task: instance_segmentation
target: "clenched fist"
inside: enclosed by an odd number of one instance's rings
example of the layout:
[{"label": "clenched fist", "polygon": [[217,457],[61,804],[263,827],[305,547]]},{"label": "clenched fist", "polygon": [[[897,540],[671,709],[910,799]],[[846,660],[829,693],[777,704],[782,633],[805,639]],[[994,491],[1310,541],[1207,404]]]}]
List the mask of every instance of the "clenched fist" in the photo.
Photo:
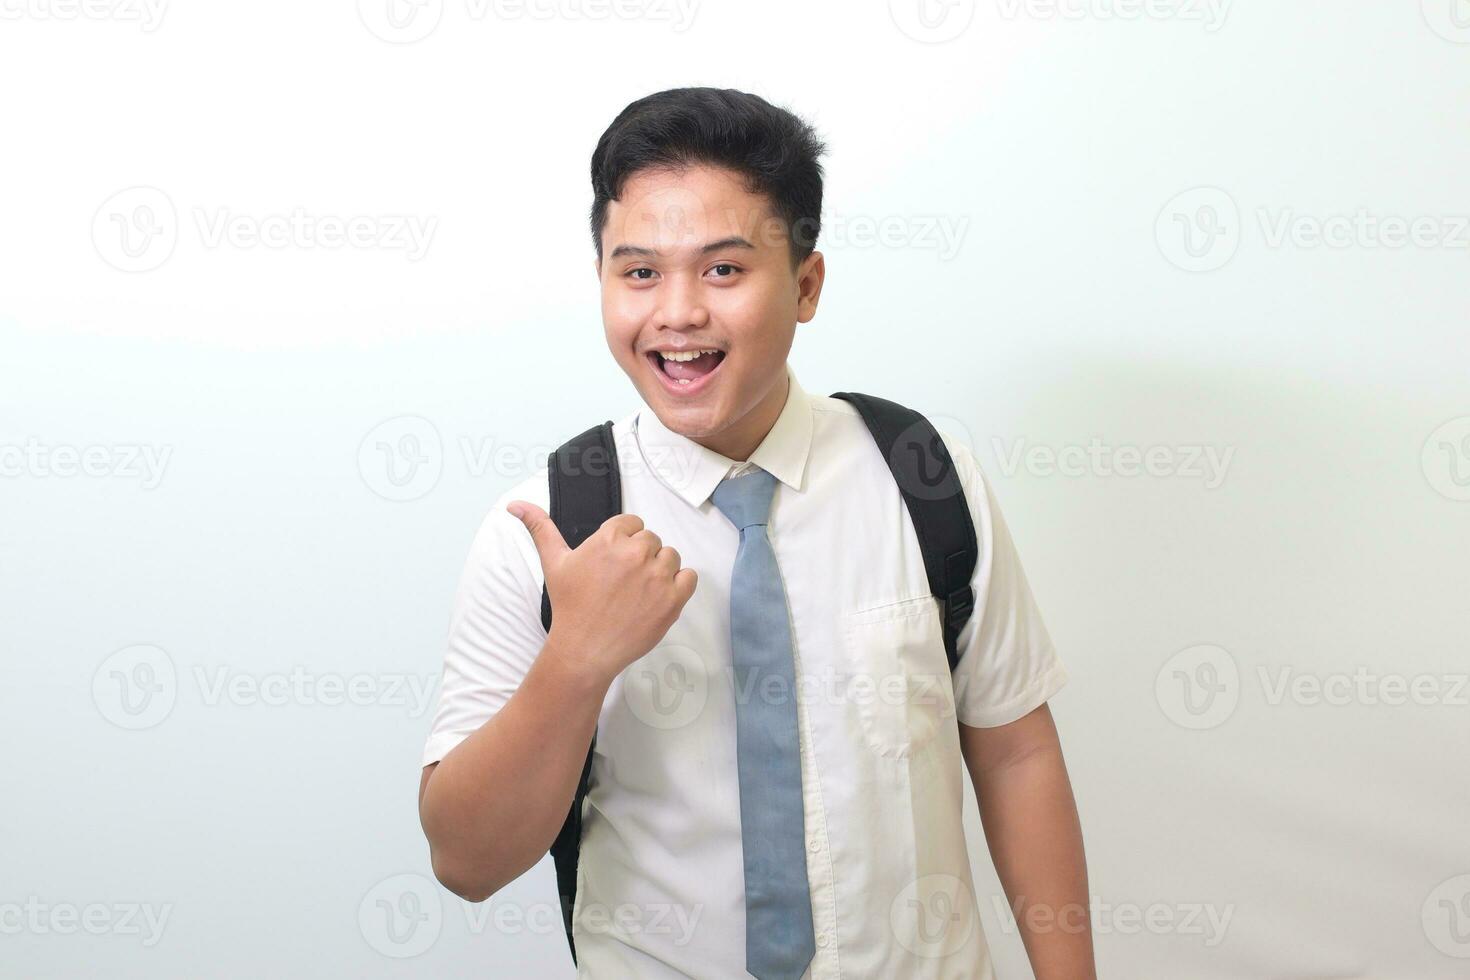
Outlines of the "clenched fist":
[{"label": "clenched fist", "polygon": [[534,504],[520,500],[511,502],[506,509],[527,527],[540,558],[553,611],[552,633],[562,654],[590,669],[609,681],[635,660],[647,653],[665,636],[696,589],[697,573],[691,568],[681,568],[679,552],[668,546],[634,514],[614,514],[576,548],[570,548],[549,515]]}]

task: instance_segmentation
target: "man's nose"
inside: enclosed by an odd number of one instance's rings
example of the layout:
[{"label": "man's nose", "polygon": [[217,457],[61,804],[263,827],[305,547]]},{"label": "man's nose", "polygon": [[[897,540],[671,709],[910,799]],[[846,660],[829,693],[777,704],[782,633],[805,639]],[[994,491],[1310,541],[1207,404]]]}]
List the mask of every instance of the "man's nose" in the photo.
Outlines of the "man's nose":
[{"label": "man's nose", "polygon": [[659,302],[656,318],[656,326],[661,329],[682,330],[702,328],[708,321],[708,312],[700,289],[692,274],[681,271],[669,274],[659,286]]}]

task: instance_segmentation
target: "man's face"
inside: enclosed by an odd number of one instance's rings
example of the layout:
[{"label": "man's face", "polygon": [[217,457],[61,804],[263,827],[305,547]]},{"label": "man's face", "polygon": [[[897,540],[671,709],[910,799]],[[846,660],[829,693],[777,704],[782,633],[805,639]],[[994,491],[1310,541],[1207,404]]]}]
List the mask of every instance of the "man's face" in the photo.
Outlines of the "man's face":
[{"label": "man's face", "polygon": [[[694,166],[678,172],[644,170],[627,180],[621,198],[610,202],[602,235],[603,257],[598,266],[605,333],[611,352],[643,398],[668,428],[732,458],[744,458],[774,422],[786,398],[785,367],[796,325],[813,317],[824,273],[823,257],[815,251],[793,271],[787,231],[774,214],[765,195],[748,193],[739,174],[708,166]],[[716,350],[687,361],[665,359],[659,352],[692,352]]]}]

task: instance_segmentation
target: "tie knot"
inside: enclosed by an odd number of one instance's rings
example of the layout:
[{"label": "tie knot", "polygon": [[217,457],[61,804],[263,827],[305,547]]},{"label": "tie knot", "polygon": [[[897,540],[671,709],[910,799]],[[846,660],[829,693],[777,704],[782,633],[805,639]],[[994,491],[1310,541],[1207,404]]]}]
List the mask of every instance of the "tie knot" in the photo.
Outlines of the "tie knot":
[{"label": "tie knot", "polygon": [[714,490],[712,499],[715,506],[740,530],[753,525],[762,525],[767,523],[776,481],[772,474],[760,468],[756,468],[738,477],[726,477]]}]

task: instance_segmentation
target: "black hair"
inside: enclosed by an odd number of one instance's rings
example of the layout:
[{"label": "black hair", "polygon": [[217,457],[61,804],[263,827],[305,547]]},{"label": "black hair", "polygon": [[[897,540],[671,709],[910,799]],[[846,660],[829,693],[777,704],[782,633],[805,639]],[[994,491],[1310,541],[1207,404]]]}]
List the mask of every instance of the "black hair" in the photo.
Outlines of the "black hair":
[{"label": "black hair", "polygon": [[789,238],[793,268],[814,251],[820,228],[824,173],[818,159],[827,147],[809,124],[786,109],[775,106],[759,96],[732,89],[687,87],[666,90],[640,98],[624,108],[601,136],[591,157],[593,200],[590,215],[591,231],[599,262],[602,258],[601,236],[610,200],[618,200],[628,179],[646,169],[680,169],[691,165],[706,164],[728,169],[744,177],[748,192],[767,195]]}]

